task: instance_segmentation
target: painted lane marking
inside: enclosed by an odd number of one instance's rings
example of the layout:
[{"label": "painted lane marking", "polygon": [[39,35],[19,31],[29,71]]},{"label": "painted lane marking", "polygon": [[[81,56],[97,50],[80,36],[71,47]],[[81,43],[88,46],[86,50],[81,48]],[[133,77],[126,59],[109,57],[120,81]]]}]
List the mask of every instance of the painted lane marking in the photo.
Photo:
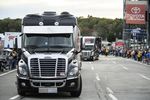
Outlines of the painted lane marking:
[{"label": "painted lane marking", "polygon": [[94,70],[94,68],[95,67],[91,66],[91,69]]},{"label": "painted lane marking", "polygon": [[113,94],[114,92],[108,87],[106,88],[109,93]]},{"label": "painted lane marking", "polygon": [[128,68],[123,65],[120,65],[124,68],[122,69],[129,70]]},{"label": "painted lane marking", "polygon": [[114,95],[110,94],[109,93],[109,97],[113,100],[118,100]]},{"label": "painted lane marking", "polygon": [[100,80],[98,73],[96,73],[96,78],[99,82]]},{"label": "painted lane marking", "polygon": [[17,70],[18,69],[14,69],[14,70],[1,74],[0,73],[0,77],[8,74],[13,72]]},{"label": "painted lane marking", "polygon": [[117,63],[115,61],[111,61],[115,64]]},{"label": "painted lane marking", "polygon": [[12,97],[8,100],[14,100],[20,97],[20,95],[17,95]]},{"label": "painted lane marking", "polygon": [[94,70],[94,68],[91,61],[90,63],[89,61],[89,63],[91,66],[91,70]]},{"label": "painted lane marking", "polygon": [[128,70],[128,68],[127,67],[123,67],[123,69]]},{"label": "painted lane marking", "polygon": [[150,78],[142,74],[139,74],[141,77],[147,80],[150,80]]}]

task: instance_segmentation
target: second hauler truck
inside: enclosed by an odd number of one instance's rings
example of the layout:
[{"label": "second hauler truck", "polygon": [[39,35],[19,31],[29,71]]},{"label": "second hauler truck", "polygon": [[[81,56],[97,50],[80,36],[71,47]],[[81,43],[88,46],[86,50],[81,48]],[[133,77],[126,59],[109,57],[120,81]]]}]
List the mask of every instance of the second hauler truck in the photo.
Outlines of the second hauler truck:
[{"label": "second hauler truck", "polygon": [[99,52],[101,49],[101,38],[100,37],[90,36],[83,36],[81,40],[82,40],[82,60],[92,60],[93,61],[98,59],[99,57]]},{"label": "second hauler truck", "polygon": [[76,97],[80,96],[82,89],[82,80],[80,72],[81,66],[81,57],[80,52],[81,52],[79,35],[80,37],[80,31],[77,25],[77,19],[72,15],[67,12],[63,12],[59,15],[56,14],[56,12],[45,12],[41,15],[31,14],[26,15],[23,19],[22,24],[22,34],[20,35],[22,38],[22,47],[20,52],[19,58],[21,58],[18,63],[17,72],[17,81],[16,81],[18,93],[20,95],[24,95],[27,93],[51,93],[68,92],[72,95],[70,96]]}]

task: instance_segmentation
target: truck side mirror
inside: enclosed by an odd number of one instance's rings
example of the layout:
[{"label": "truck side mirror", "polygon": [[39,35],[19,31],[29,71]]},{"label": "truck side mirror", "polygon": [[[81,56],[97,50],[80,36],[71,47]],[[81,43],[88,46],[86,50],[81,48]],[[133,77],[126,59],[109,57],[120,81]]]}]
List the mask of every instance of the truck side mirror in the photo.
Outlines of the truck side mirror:
[{"label": "truck side mirror", "polygon": [[80,53],[82,51],[83,47],[83,41],[82,43],[83,39],[84,38],[80,37]]},{"label": "truck side mirror", "polygon": [[81,50],[79,51],[75,50],[71,52],[75,53],[73,54],[77,54],[81,52]]}]

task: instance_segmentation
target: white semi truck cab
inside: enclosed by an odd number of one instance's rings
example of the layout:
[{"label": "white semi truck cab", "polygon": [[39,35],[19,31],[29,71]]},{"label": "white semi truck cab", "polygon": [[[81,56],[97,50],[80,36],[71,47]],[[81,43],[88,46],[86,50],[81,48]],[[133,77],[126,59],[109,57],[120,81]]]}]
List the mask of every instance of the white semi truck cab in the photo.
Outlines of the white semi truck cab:
[{"label": "white semi truck cab", "polygon": [[19,56],[19,60],[17,70],[17,81],[16,81],[18,93],[20,95],[24,95],[27,93],[51,93],[66,92],[70,92],[71,96],[77,97],[80,96],[82,89],[82,80],[80,71],[81,67],[81,57],[80,52],[81,52],[79,35],[80,37],[80,31],[77,25],[77,19],[72,15],[67,12],[63,12],[59,15],[56,15],[56,12],[45,12],[41,15],[31,14],[26,15],[23,19],[22,22],[22,34],[20,35],[22,38],[22,45],[21,52]]}]

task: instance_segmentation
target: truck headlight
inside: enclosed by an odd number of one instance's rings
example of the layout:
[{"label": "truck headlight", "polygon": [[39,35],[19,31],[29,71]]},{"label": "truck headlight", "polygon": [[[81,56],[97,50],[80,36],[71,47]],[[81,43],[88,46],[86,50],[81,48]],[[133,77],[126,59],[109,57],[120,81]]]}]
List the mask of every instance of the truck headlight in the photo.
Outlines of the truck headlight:
[{"label": "truck headlight", "polygon": [[69,76],[77,76],[79,72],[79,71],[78,67],[74,67],[76,68],[71,69],[69,73]]},{"label": "truck headlight", "polygon": [[69,65],[69,69],[68,76],[71,77],[75,77],[79,74],[79,70],[78,66],[79,68],[77,60],[73,60]]},{"label": "truck headlight", "polygon": [[21,59],[18,64],[18,73],[22,76],[27,76],[27,64]]},{"label": "truck headlight", "polygon": [[94,51],[91,51],[91,56],[95,55],[94,54]]}]

